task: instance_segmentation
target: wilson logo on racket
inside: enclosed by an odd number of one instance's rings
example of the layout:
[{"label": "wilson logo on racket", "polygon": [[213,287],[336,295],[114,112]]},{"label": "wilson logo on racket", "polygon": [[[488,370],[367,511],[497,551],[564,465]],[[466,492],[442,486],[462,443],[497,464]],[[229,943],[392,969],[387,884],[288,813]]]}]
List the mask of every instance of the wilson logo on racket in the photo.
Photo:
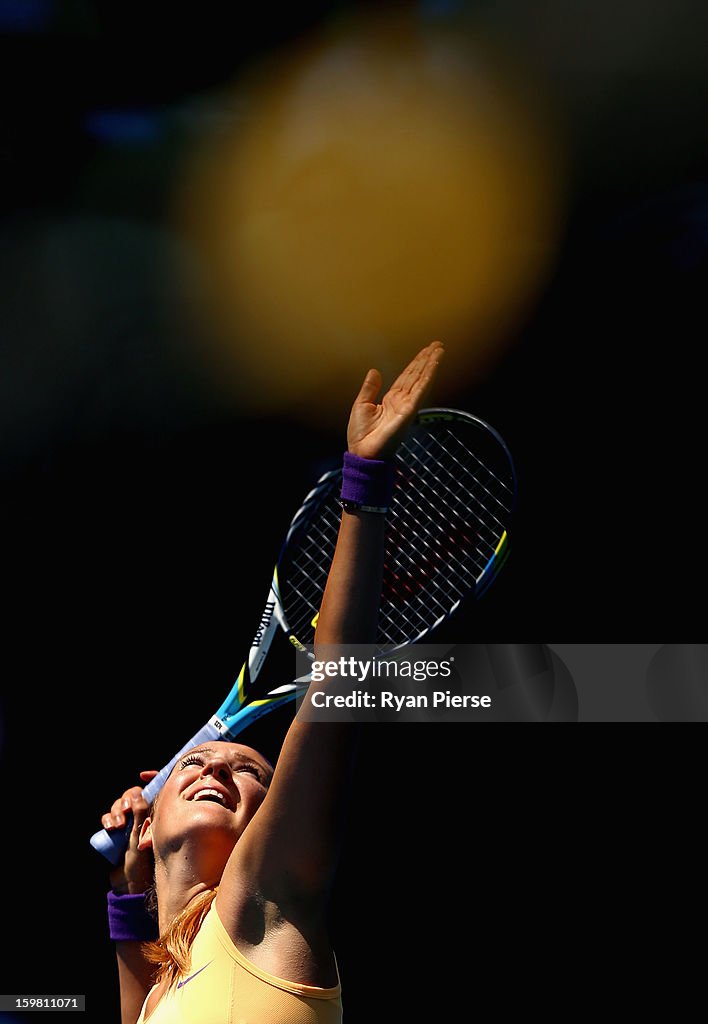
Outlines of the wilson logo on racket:
[{"label": "wilson logo on racket", "polygon": [[259,647],[272,618],[275,607],[275,602],[268,602],[263,613],[252,644],[253,647]]}]

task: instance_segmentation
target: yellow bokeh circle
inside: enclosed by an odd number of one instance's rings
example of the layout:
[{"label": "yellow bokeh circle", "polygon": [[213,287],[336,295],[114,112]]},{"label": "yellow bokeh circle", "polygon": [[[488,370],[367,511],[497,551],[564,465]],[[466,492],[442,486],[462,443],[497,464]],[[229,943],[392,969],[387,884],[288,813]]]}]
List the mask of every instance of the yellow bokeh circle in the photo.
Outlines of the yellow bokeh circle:
[{"label": "yellow bokeh circle", "polygon": [[176,207],[179,224],[199,254],[205,274],[197,311],[206,350],[222,381],[247,406],[306,410],[316,399],[319,417],[340,415],[365,369],[372,365],[394,374],[421,345],[441,337],[457,379],[470,379],[510,331],[544,280],[555,251],[563,205],[558,143],[523,78],[472,37],[443,31],[412,32],[409,26],[378,20],[331,32],[257,69],[233,86],[234,121],[195,149],[180,179]]}]

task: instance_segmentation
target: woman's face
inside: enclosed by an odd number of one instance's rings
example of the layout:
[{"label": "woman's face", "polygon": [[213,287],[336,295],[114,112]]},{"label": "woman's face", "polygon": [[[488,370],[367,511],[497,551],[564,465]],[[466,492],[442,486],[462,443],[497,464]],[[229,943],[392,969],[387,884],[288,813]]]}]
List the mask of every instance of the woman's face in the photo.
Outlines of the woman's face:
[{"label": "woman's face", "polygon": [[180,849],[188,838],[198,835],[200,842],[223,849],[227,856],[264,799],[274,771],[266,759],[251,747],[240,744],[215,741],[195,748],[178,760],[153,807],[149,831],[143,830],[141,845],[150,837],[157,856]]}]

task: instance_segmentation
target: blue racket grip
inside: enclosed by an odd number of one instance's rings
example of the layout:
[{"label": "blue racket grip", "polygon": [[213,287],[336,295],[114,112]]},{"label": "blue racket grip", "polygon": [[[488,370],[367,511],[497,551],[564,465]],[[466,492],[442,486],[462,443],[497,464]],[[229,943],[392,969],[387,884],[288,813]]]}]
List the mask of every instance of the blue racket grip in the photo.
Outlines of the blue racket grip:
[{"label": "blue racket grip", "polygon": [[[187,751],[203,743],[223,738],[223,733],[214,723],[213,719],[190,739],[143,790],[143,795],[149,806],[162,788],[179,758]],[[126,814],[126,825],[122,828],[109,831],[103,829],[94,834],[90,840],[91,845],[113,865],[120,863],[128,846],[133,823],[133,814]]]}]

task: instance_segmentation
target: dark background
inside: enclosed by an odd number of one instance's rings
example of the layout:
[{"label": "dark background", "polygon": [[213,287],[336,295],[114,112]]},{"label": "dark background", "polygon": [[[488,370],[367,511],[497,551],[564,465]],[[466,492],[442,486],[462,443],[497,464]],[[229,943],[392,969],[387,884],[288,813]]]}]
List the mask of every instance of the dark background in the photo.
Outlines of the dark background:
[{"label": "dark background", "polygon": [[[105,871],[87,841],[108,805],[143,767],[160,766],[192,732],[233,680],[259,617],[279,537],[320,461],[341,451],[342,436],[286,419],[261,419],[214,401],[180,349],[179,310],[171,320],[152,308],[155,266],[149,244],[130,288],[104,302],[100,295],[87,314],[97,346],[77,353],[59,315],[62,294],[78,284],[62,266],[75,217],[104,216],[127,225],[104,260],[122,270],[133,234],[149,238],[164,216],[174,153],[150,134],[150,112],[219,85],[257,54],[271,52],[351,4],[298,4],[286,9],[213,3],[176,11],[168,4],[0,1],[0,65],[3,83],[0,250],[3,342],[2,401],[4,664],[0,716],[4,822],[2,847],[3,909],[11,948],[0,986],[4,992],[85,992],[96,1020],[117,1021],[117,997],[104,911]],[[705,550],[702,526],[704,298],[708,257],[705,5],[691,1],[619,4],[421,4],[420,17],[453,17],[462,7],[543,77],[571,154],[568,216],[553,271],[500,362],[470,386],[464,405],[501,430],[518,462],[520,502],[509,565],[482,603],[465,611],[447,637],[468,644],[502,627],[531,632],[557,626],[621,641],[631,628],[690,638],[703,621]],[[677,899],[692,867],[695,739],[682,740],[680,756],[668,738],[562,731],[481,730],[449,726],[373,727],[362,735],[332,922],[349,1023],[398,1015],[455,1017],[473,990],[501,1007],[539,994],[559,1008],[588,932],[602,927],[604,970],[621,972],[641,948],[644,971],[667,953],[656,915],[671,909],[662,885],[677,853],[687,869],[672,880]],[[103,135],[92,116],[105,108],[147,114]],[[285,717],[260,731],[263,748],[273,753],[287,723]],[[57,273],[33,280],[38,250]],[[47,222],[58,226],[54,244],[42,233]]]}]

